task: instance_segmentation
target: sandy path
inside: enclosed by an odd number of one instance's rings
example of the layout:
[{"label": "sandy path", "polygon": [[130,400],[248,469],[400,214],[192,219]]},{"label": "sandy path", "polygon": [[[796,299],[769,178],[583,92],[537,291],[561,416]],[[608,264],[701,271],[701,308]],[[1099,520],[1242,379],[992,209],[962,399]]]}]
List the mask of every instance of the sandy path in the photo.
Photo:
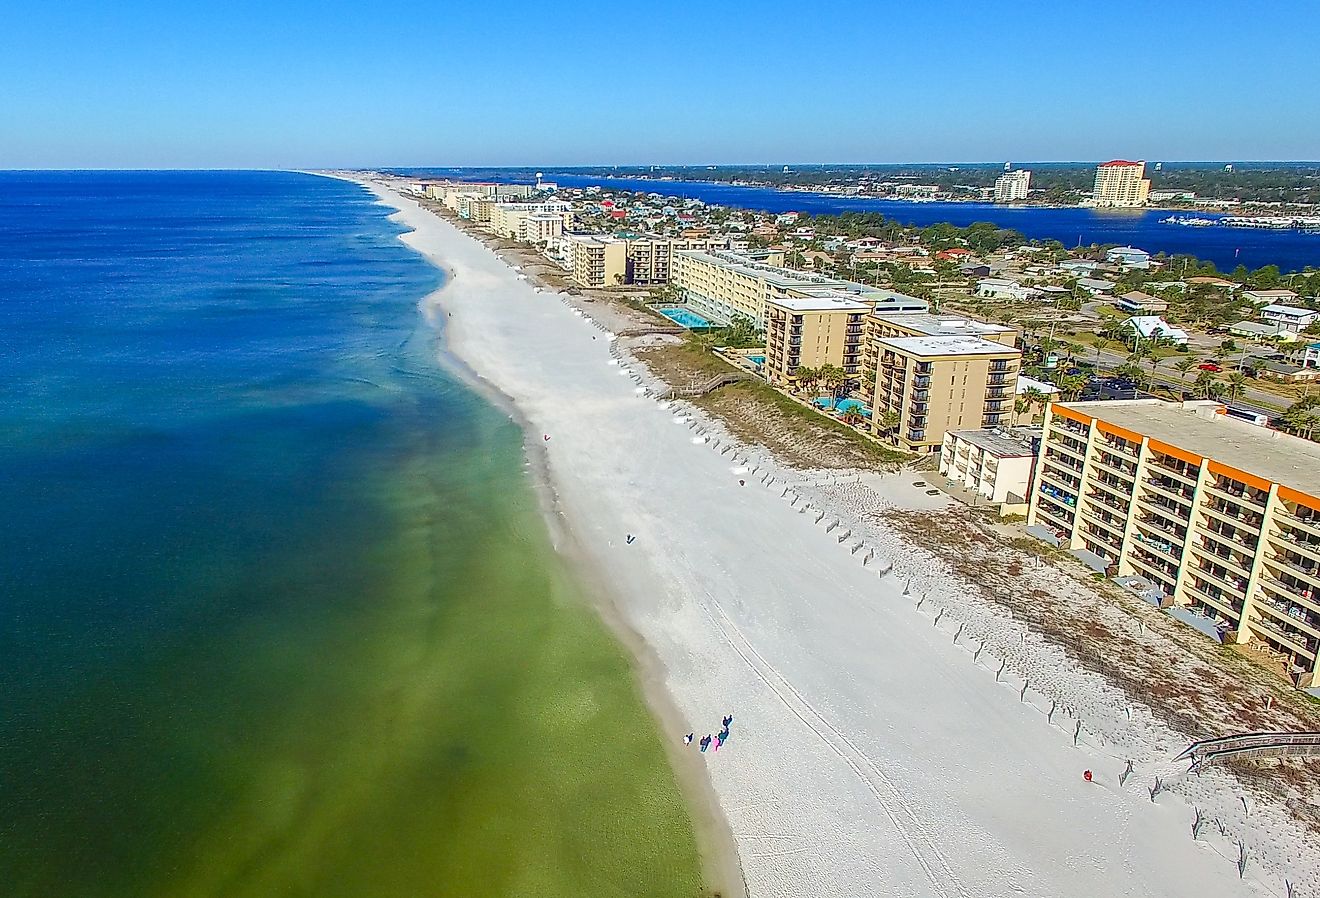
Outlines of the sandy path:
[{"label": "sandy path", "polygon": [[[534,432],[547,434],[550,475],[569,525],[608,580],[623,614],[665,665],[665,686],[697,735],[716,731],[723,713],[736,715],[731,743],[705,757],[712,784],[732,828],[752,895],[1115,896],[1275,894],[1277,883],[1242,882],[1220,846],[1190,840],[1191,808],[1176,799],[1152,804],[1140,788],[1117,789],[1121,757],[1085,741],[1075,748],[1068,722],[1049,723],[1034,705],[1019,701],[1020,682],[995,681],[993,658],[972,659],[975,642],[953,643],[948,629],[914,608],[897,576],[882,578],[822,525],[781,494],[786,473],[763,467],[754,475],[734,473],[735,463],[654,399],[611,356],[607,337],[549,293],[537,293],[491,252],[415,203],[377,188],[414,231],[403,239],[453,274],[450,284],[434,298],[448,314],[450,349],[515,402]],[[958,595],[941,595],[939,605],[956,608]],[[1083,782],[1086,767],[1099,773],[1097,784]]]}]

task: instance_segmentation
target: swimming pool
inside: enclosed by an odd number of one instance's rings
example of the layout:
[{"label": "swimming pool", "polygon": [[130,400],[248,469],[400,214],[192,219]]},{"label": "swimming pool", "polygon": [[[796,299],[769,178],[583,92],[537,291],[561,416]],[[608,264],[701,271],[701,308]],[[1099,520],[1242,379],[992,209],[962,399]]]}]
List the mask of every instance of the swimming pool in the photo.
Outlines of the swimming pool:
[{"label": "swimming pool", "polygon": [[861,400],[846,398],[835,402],[834,398],[828,397],[817,397],[812,403],[819,408],[825,410],[832,409],[842,414],[851,410],[855,410],[868,417],[872,414],[870,410]]},{"label": "swimming pool", "polygon": [[685,308],[664,308],[659,310],[661,314],[684,327],[690,329],[710,328],[713,324],[703,317]]},{"label": "swimming pool", "polygon": [[753,363],[758,366],[764,365],[766,359],[766,355],[750,355],[745,357]]}]

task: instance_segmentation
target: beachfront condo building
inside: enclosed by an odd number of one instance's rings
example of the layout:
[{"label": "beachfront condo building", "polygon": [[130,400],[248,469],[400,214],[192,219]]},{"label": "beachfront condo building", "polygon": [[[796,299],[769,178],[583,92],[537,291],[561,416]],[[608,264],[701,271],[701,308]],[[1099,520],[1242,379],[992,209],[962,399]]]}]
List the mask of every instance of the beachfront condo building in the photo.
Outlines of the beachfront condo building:
[{"label": "beachfront condo building", "polygon": [[999,176],[994,183],[994,203],[1009,203],[1026,199],[1028,195],[1031,174],[1030,170],[1018,170],[1007,172]]},{"label": "beachfront condo building", "polygon": [[932,314],[926,311],[892,311],[882,306],[878,307],[864,319],[865,337],[862,348],[862,370],[868,372],[859,385],[858,391],[864,402],[871,406],[876,384],[875,373],[878,369],[882,350],[878,344],[881,339],[895,337],[942,337],[975,336],[1010,347],[1016,346],[1017,334],[1014,328],[954,315]]},{"label": "beachfront condo building", "polygon": [[1218,641],[1250,644],[1275,659],[1300,687],[1316,686],[1320,655],[1320,444],[1229,417],[1219,403],[1200,401],[1179,403],[1147,399],[1052,404],[1047,412],[1027,526],[1034,534],[1066,548],[1098,570],[1144,580],[1147,598]]},{"label": "beachfront condo building", "polygon": [[627,283],[641,285],[669,284],[672,279],[674,254],[680,251],[693,250],[705,252],[729,249],[729,238],[721,236],[677,237],[643,234],[625,237],[627,244]]},{"label": "beachfront condo building", "polygon": [[560,234],[565,216],[571,215],[572,204],[560,201],[549,201],[540,203],[519,203],[507,202],[490,204],[488,227],[490,231],[498,236],[519,240],[524,239],[524,220],[533,215],[542,214],[550,214],[557,215],[561,221]]},{"label": "beachfront condo building", "polygon": [[[873,341],[877,364],[870,396],[873,430],[912,452],[931,452],[940,449],[947,431],[1007,426],[1011,424],[1021,354],[1015,347],[974,335],[957,336],[914,336],[882,337]],[[891,428],[888,421],[892,414],[896,424]]]},{"label": "beachfront condo building", "polygon": [[672,281],[681,290],[684,302],[705,317],[720,322],[728,322],[737,314],[753,319],[758,329],[765,326],[765,302],[774,296],[805,295],[812,290],[847,290],[847,281],[806,274],[756,262],[744,255],[721,251],[686,250],[675,253],[673,261]]},{"label": "beachfront condo building", "polygon": [[760,262],[744,254],[721,251],[684,250],[675,252],[671,280],[681,291],[683,301],[705,317],[716,322],[728,322],[736,315],[747,316],[760,329],[765,328],[766,302],[777,297],[847,296],[871,306],[895,310],[925,311],[928,306],[924,300],[887,290],[785,268]]},{"label": "beachfront condo building", "polygon": [[564,236],[564,244],[570,254],[572,278],[579,286],[590,288],[614,287],[625,283],[627,275],[626,261],[626,242],[613,236],[568,234]]},{"label": "beachfront condo building", "polygon": [[1101,164],[1097,168],[1093,191],[1093,202],[1096,207],[1117,208],[1134,208],[1146,205],[1150,188],[1150,181],[1144,177],[1145,161],[1112,160]]},{"label": "beachfront condo building", "polygon": [[766,301],[766,360],[764,368],[768,381],[775,386],[790,387],[796,382],[800,368],[839,367],[854,383],[860,379],[862,345],[864,337],[864,319],[872,307],[846,294],[801,297],[777,296]]},{"label": "beachfront condo building", "polygon": [[520,219],[518,239],[526,243],[552,245],[559,241],[564,232],[564,227],[569,214],[565,213],[543,212],[534,212]]}]

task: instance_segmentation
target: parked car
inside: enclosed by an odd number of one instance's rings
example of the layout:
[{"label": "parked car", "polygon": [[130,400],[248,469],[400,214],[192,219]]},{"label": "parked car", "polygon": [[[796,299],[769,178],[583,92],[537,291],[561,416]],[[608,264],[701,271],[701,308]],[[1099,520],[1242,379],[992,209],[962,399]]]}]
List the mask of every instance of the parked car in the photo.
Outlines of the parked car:
[{"label": "parked car", "polygon": [[1219,365],[1213,362],[1205,362],[1198,366],[1199,370],[1215,373],[1223,372],[1223,368]]}]

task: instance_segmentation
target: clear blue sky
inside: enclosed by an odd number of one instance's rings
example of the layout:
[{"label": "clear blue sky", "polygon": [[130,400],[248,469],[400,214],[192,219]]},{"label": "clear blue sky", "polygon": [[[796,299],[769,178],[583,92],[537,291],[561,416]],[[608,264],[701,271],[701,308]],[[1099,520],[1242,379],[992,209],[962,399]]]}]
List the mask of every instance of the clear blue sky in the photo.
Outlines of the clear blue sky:
[{"label": "clear blue sky", "polygon": [[9,0],[0,22],[0,167],[264,167],[861,161],[1088,160],[1115,157],[1176,160],[1314,159],[1320,156],[1320,79],[1313,68],[1320,43],[1320,0],[988,3],[785,2],[644,4],[508,2],[406,4],[153,0]]}]

